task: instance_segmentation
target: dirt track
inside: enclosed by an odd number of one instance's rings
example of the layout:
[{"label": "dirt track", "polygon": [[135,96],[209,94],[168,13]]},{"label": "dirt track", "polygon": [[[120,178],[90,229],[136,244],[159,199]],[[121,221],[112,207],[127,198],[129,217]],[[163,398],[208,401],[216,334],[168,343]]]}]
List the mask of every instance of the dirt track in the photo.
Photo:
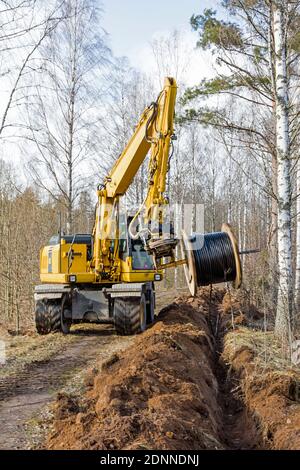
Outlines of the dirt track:
[{"label": "dirt track", "polygon": [[7,378],[0,380],[0,449],[23,449],[29,446],[29,438],[27,425],[28,421],[33,419],[44,406],[55,399],[58,391],[65,386],[69,379],[81,370],[90,367],[96,357],[101,361],[106,359],[112,354],[127,346],[131,341],[133,337],[117,337],[109,326],[102,325],[96,328],[91,327],[88,331],[74,331],[75,341],[66,344],[64,350],[52,356],[46,360],[29,363],[20,373],[11,375]]}]

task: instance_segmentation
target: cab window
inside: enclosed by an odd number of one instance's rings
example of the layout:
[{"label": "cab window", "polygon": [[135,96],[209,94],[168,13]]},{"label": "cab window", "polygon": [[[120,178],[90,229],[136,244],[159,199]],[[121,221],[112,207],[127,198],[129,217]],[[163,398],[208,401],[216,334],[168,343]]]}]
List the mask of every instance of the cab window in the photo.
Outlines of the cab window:
[{"label": "cab window", "polygon": [[139,240],[135,240],[133,241],[132,242],[132,268],[138,270],[145,270],[154,269],[153,260],[152,261],[152,256],[147,253],[144,248],[143,243]]}]

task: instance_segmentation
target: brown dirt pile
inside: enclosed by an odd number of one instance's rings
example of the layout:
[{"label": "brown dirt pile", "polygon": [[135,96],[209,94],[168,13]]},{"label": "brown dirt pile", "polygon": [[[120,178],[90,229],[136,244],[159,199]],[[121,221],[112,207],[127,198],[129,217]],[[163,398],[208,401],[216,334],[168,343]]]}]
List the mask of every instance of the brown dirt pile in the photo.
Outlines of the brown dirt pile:
[{"label": "brown dirt pile", "polygon": [[[300,371],[289,369],[286,363],[284,368],[280,359],[276,360],[277,351],[274,345],[276,341],[272,333],[264,333],[253,331],[243,328],[227,334],[225,338],[225,345],[222,357],[227,363],[239,381],[244,403],[251,414],[255,419],[259,428],[261,429],[265,447],[273,449],[281,449],[300,450]],[[273,352],[273,356],[264,360],[264,354],[262,354],[262,344],[266,341],[274,343],[269,345],[268,349]]]},{"label": "brown dirt pile", "polygon": [[90,390],[80,403],[70,397],[61,394],[56,402],[53,430],[48,438],[47,449],[221,449],[220,436],[221,423],[220,408],[217,403],[218,385],[213,371],[214,365],[214,356],[212,339],[205,316],[207,312],[207,303],[205,299],[180,300],[161,311],[155,325],[137,338],[131,347],[121,354],[112,356],[102,367],[101,374],[94,370],[87,377],[87,384],[91,384]]}]

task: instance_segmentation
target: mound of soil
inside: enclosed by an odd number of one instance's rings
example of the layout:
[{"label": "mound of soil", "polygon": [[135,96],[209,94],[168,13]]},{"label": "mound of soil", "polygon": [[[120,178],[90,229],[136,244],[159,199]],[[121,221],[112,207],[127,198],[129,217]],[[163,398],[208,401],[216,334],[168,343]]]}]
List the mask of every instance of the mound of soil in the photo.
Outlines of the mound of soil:
[{"label": "mound of soil", "polygon": [[60,395],[55,406],[53,429],[47,440],[47,449],[219,449],[223,448],[220,437],[222,425],[222,419],[218,399],[218,385],[214,370],[214,352],[213,341],[206,318],[208,312],[206,298],[198,299],[180,300],[160,312],[157,322],[154,326],[136,339],[132,346],[119,355],[114,355],[103,365],[100,373],[95,369],[86,380],[93,386],[80,404],[70,397]]},{"label": "mound of soil", "polygon": [[[239,345],[233,349],[231,342],[227,342],[225,337],[225,348],[223,354],[223,358],[230,366],[235,374],[239,379],[244,401],[246,406],[250,413],[254,416],[259,427],[262,431],[262,435],[265,447],[273,449],[300,450],[300,372],[295,370],[274,370],[271,364],[269,365],[264,364],[258,355],[256,350],[242,344]],[[255,340],[255,332],[253,332],[253,337]],[[234,334],[239,335],[238,331]]]}]

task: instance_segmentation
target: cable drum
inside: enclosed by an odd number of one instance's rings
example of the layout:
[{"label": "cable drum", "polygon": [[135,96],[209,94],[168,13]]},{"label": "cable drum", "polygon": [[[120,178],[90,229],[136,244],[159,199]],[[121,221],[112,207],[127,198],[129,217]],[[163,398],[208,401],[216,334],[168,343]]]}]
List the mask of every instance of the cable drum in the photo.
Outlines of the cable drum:
[{"label": "cable drum", "polygon": [[203,235],[201,234],[194,234],[189,238],[194,248],[193,252],[195,260],[196,273],[198,286],[202,286],[229,281],[234,281],[236,277],[236,269],[234,255],[230,239],[228,235],[224,232],[217,232]]},{"label": "cable drum", "polygon": [[220,232],[216,232],[205,234],[199,234],[195,233],[188,237],[184,233],[181,245],[186,261],[184,268],[189,289],[192,295],[196,295],[197,287],[226,282],[232,282],[235,288],[240,287],[242,279],[242,274],[237,242],[231,228],[228,224],[223,224]]}]

